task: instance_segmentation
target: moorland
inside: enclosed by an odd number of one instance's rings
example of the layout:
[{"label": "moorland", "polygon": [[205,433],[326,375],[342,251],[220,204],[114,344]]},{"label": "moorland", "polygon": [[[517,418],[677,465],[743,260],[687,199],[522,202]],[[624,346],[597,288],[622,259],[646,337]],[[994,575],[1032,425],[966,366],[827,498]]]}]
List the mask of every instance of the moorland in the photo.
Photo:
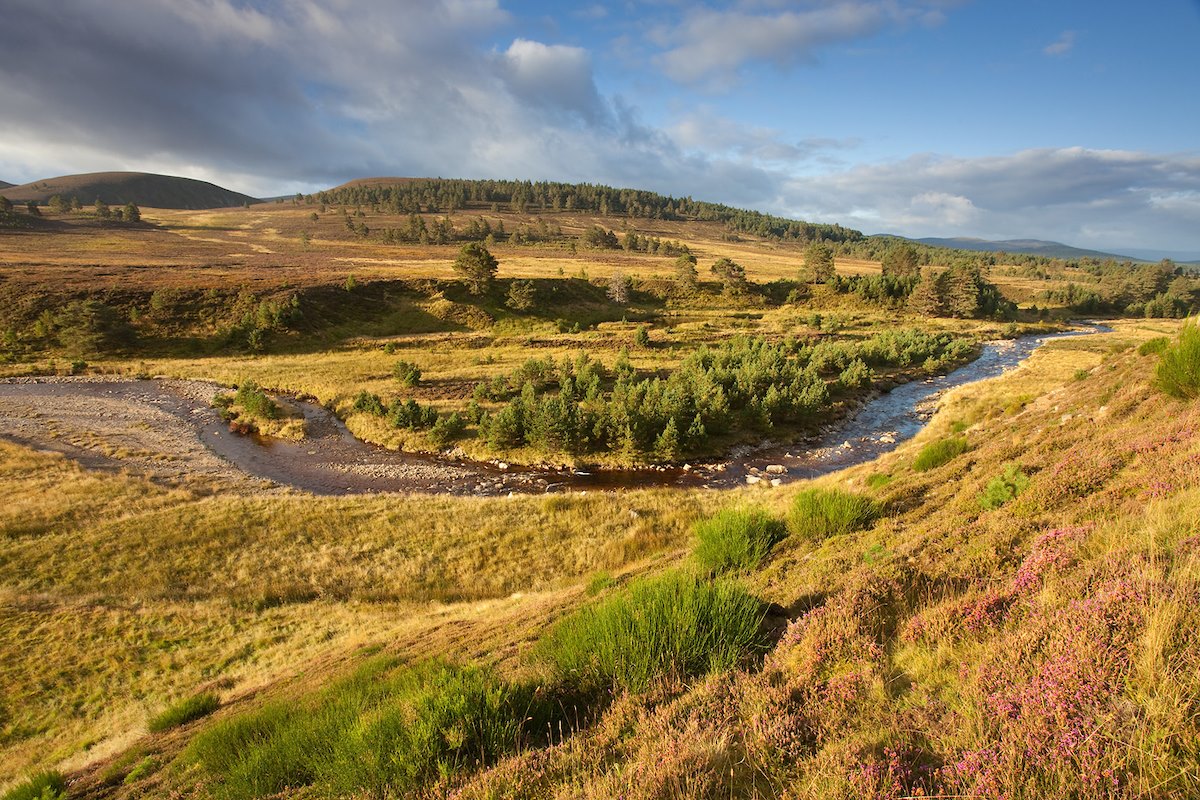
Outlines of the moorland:
[{"label": "moorland", "polygon": [[[144,466],[173,456],[129,441],[158,424],[151,414],[104,430],[44,426],[43,441],[0,442],[1,767],[11,798],[52,797],[1185,797],[1200,790],[1196,645],[1200,455],[1196,443],[1197,333],[1181,320],[1198,306],[1200,281],[1178,266],[951,250],[643,192],[561,184],[375,179],[312,194],[218,209],[174,209],[55,196],[0,212],[0,374],[7,380],[110,381],[144,377],[205,382],[230,434],[307,440],[300,399],[325,406],[360,440],[394,449],[516,465],[615,469],[727,460],[767,442],[802,444],[889,387],[947,372],[977,356],[982,342],[1066,329],[1077,319],[1104,317],[1109,330],[1045,343],[1017,370],[946,393],[925,429],[875,460],[811,480],[759,481],[729,490],[647,488],[487,497],[402,492],[321,497],[232,473],[164,476]],[[117,465],[103,471],[63,454],[55,439]],[[8,403],[0,418],[55,413]]]}]

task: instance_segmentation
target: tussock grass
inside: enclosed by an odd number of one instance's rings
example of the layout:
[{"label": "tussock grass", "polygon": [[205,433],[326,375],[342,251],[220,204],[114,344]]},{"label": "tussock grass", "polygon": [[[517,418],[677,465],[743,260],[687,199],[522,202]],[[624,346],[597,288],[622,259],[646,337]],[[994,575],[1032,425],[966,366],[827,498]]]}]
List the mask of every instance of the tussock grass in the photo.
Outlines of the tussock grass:
[{"label": "tussock grass", "polygon": [[66,783],[61,773],[55,771],[41,772],[10,790],[3,795],[3,800],[63,800],[67,797],[66,790]]},{"label": "tussock grass", "polygon": [[793,534],[808,541],[819,542],[830,537],[849,533],[864,528],[880,515],[880,507],[869,498],[839,489],[812,488],[800,492],[793,500],[788,517],[788,527]]},{"label": "tussock grass", "polygon": [[208,715],[215,711],[220,705],[220,701],[216,694],[209,692],[204,692],[183,699],[170,706],[150,719],[148,723],[148,729],[152,732],[159,732],[183,725]]},{"label": "tussock grass", "polygon": [[965,437],[953,436],[926,444],[919,452],[913,463],[913,469],[919,472],[929,471],[945,464],[971,449],[969,443]]},{"label": "tussock grass", "polygon": [[299,702],[274,702],[251,713],[218,723],[196,737],[183,754],[182,761],[198,763],[220,783],[219,795],[230,800],[249,800],[312,785],[334,796],[405,797],[464,771],[486,765],[519,748],[528,733],[545,727],[553,707],[528,686],[506,682],[493,671],[482,667],[457,667],[435,662],[399,667],[387,656],[368,661],[355,675]]},{"label": "tussock grass", "polygon": [[675,570],[658,577],[640,580],[619,594],[583,608],[561,621],[538,643],[537,654],[560,682],[585,689],[616,688],[639,693],[664,678],[681,680],[731,668],[749,656],[764,651],[766,643],[760,627],[764,612],[763,604],[731,580],[706,581]]},{"label": "tussock grass", "polygon": [[697,540],[694,555],[701,566],[712,573],[752,569],[757,567],[767,556],[772,547],[786,535],[785,525],[762,508],[732,508],[723,510],[708,518],[697,522],[693,529]]},{"label": "tussock grass", "polygon": [[1143,356],[1155,354],[1161,354],[1170,344],[1170,338],[1165,336],[1160,336],[1142,342],[1138,347],[1138,353]]},{"label": "tussock grass", "polygon": [[1154,384],[1158,389],[1175,398],[1189,400],[1200,396],[1200,323],[1190,322],[1181,329],[1177,341],[1164,348],[1154,376]]}]

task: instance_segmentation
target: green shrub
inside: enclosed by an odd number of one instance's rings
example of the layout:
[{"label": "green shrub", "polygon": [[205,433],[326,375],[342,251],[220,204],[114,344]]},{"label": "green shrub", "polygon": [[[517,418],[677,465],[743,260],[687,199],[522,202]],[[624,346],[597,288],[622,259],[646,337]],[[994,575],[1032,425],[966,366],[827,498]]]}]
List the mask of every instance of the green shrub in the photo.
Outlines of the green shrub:
[{"label": "green shrub", "polygon": [[355,412],[368,414],[378,416],[383,416],[387,411],[381,399],[378,395],[362,390],[355,397],[352,407]]},{"label": "green shrub", "polygon": [[279,419],[282,415],[282,411],[276,403],[262,391],[254,381],[245,381],[240,384],[234,400],[249,416],[269,420]]},{"label": "green shrub", "polygon": [[430,437],[435,446],[442,447],[461,437],[466,427],[466,420],[457,412],[453,412],[449,415],[436,418],[430,431]]},{"label": "green shrub", "polygon": [[682,679],[733,668],[743,659],[765,651],[766,641],[760,626],[765,612],[762,603],[734,581],[722,580],[710,582],[679,572],[673,572],[631,584],[626,590],[578,611],[561,621],[538,644],[537,653],[560,681],[587,690],[618,688],[637,692],[668,676]]},{"label": "green shrub", "polygon": [[772,547],[786,535],[784,524],[760,508],[724,509],[708,519],[698,521],[693,529],[698,541],[695,551],[696,558],[703,567],[714,573],[755,568],[766,557]]},{"label": "green shrub", "polygon": [[1181,399],[1193,399],[1200,396],[1200,324],[1190,322],[1184,326],[1179,335],[1178,341],[1163,350],[1155,374],[1154,383],[1156,387],[1168,395]]},{"label": "green shrub", "polygon": [[981,507],[987,510],[993,510],[1000,507],[1020,494],[1028,487],[1029,478],[1016,464],[1009,464],[1001,475],[990,480],[980,498]]},{"label": "green shrub", "polygon": [[194,738],[181,759],[199,764],[219,782],[222,798],[248,800],[306,786],[319,787],[323,796],[406,797],[424,790],[436,781],[477,766],[486,765],[517,749],[524,737],[545,729],[556,705],[535,693],[532,687],[507,683],[489,669],[472,667],[460,668],[433,662],[415,666],[394,667],[394,662],[384,656],[371,661],[355,675],[307,699],[273,703],[251,713],[218,723]]},{"label": "green shrub", "polygon": [[913,464],[913,468],[920,472],[928,471],[944,464],[969,450],[970,446],[966,438],[955,436],[925,445],[918,454]]},{"label": "green shrub", "polygon": [[159,732],[182,725],[208,715],[217,709],[220,704],[220,700],[214,693],[204,692],[181,700],[164,710],[149,721],[148,727],[151,732]]},{"label": "green shrub", "polygon": [[794,498],[788,519],[788,526],[793,534],[810,541],[821,541],[832,536],[845,534],[867,527],[880,513],[876,503],[866,497],[842,490],[813,488],[801,492]]},{"label": "green shrub", "polygon": [[404,360],[398,360],[393,367],[393,375],[403,386],[410,387],[414,387],[418,385],[421,378],[422,372],[419,366]]},{"label": "green shrub", "polygon": [[1164,336],[1151,339],[1144,342],[1138,347],[1138,354],[1144,356],[1154,354],[1159,354],[1166,350],[1170,342],[1169,338]]},{"label": "green shrub", "polygon": [[3,795],[3,800],[64,800],[66,796],[66,783],[62,775],[56,771],[39,773],[23,783],[11,789]]}]

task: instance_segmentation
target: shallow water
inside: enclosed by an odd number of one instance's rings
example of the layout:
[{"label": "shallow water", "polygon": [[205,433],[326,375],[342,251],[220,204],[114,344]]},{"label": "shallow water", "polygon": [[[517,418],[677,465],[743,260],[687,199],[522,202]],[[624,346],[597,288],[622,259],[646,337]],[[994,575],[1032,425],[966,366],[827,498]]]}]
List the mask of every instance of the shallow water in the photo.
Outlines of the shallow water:
[{"label": "shallow water", "polygon": [[[388,450],[356,439],[336,416],[319,405],[294,400],[305,414],[308,435],[301,443],[234,434],[206,402],[219,387],[198,382],[137,380],[94,381],[26,380],[0,381],[0,399],[18,399],[48,410],[67,399],[102,398],[119,401],[125,409],[152,408],[154,415],[246,474],[316,494],[333,495],[395,491],[447,494],[495,494],[656,487],[694,487],[729,488],[762,480],[782,483],[824,474],[873,459],[918,433],[935,410],[937,398],[949,389],[998,375],[1016,366],[1047,340],[1105,330],[1094,324],[1084,330],[986,343],[978,359],[948,374],[903,384],[872,399],[812,445],[765,446],[725,461],[691,468],[577,471],[572,472],[519,468],[503,469],[497,465]],[[22,431],[6,430],[7,420],[0,418],[0,435],[28,444],[41,445],[25,426]],[[105,457],[59,449],[91,465]]]}]

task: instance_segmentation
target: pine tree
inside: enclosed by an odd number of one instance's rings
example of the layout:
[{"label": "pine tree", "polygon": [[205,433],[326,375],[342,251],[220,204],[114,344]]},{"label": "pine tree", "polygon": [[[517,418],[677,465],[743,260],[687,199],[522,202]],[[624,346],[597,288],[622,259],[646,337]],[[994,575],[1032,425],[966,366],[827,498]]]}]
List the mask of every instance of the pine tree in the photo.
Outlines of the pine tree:
[{"label": "pine tree", "polygon": [[812,282],[823,283],[833,277],[835,273],[834,255],[831,247],[823,241],[815,241],[806,248],[805,259],[805,265],[811,277]]},{"label": "pine tree", "polygon": [[688,293],[694,292],[698,286],[698,276],[696,268],[697,259],[690,252],[681,254],[676,260],[674,266],[677,280],[682,290]]},{"label": "pine tree", "polygon": [[674,418],[671,418],[657,439],[655,445],[655,453],[659,460],[673,462],[678,460],[680,453],[680,438],[678,428]]},{"label": "pine tree", "polygon": [[943,274],[944,290],[943,296],[946,313],[955,318],[972,318],[978,313],[980,296],[980,277],[976,268],[964,266],[955,266]]},{"label": "pine tree", "polygon": [[468,286],[470,292],[475,295],[483,295],[490,290],[496,272],[498,268],[498,262],[486,248],[478,242],[469,242],[463,245],[458,256],[453,265],[454,271],[463,277]]},{"label": "pine tree", "polygon": [[926,268],[922,273],[921,277],[909,297],[908,306],[911,310],[921,315],[933,317],[939,316],[944,312],[943,289],[943,275],[935,274],[932,269]]}]

